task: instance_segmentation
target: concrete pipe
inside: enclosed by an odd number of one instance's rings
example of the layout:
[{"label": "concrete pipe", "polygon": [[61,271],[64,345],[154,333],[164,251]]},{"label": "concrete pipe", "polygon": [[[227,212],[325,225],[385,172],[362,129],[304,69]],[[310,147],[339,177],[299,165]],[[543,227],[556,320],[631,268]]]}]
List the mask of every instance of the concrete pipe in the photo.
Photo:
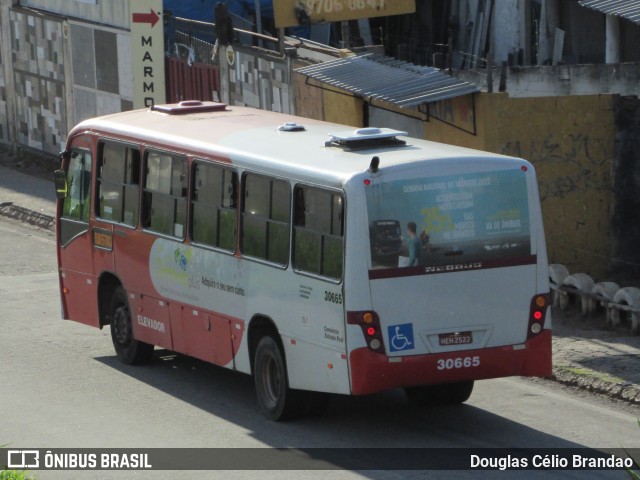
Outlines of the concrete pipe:
[{"label": "concrete pipe", "polygon": [[640,289],[635,287],[625,287],[617,291],[613,299],[613,303],[620,305],[627,306],[637,311],[624,311],[618,308],[612,307],[611,320],[613,326],[618,326],[623,318],[627,318],[630,325],[631,332],[635,334],[639,333],[639,314],[637,310],[640,310]]},{"label": "concrete pipe", "polygon": [[568,293],[560,297],[560,307],[562,310],[566,310],[571,302],[571,295],[576,295],[576,305],[579,301],[582,314],[588,314],[589,293],[590,295],[595,283],[589,275],[584,273],[577,273],[568,276],[563,280],[562,285],[564,287],[569,287],[577,291],[574,293]]},{"label": "concrete pipe", "polygon": [[[560,287],[565,278],[569,276],[569,271],[564,265],[560,264],[549,264],[549,276],[552,287]],[[552,288],[551,291],[551,302],[554,307],[557,307],[562,296],[559,292]]]},{"label": "concrete pipe", "polygon": [[611,323],[611,308],[610,308],[602,303],[607,303],[612,301],[615,295],[620,288],[618,284],[614,282],[602,282],[595,284],[591,292],[592,296],[596,296],[599,298],[589,297],[589,314],[594,315],[600,306],[603,306],[606,313],[606,323]]}]

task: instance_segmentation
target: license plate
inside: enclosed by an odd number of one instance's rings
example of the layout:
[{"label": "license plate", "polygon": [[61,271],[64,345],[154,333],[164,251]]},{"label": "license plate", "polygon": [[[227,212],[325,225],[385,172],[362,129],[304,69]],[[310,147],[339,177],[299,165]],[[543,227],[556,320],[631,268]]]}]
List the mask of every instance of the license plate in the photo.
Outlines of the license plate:
[{"label": "license plate", "polygon": [[462,345],[467,344],[471,344],[473,341],[472,336],[472,332],[468,331],[464,332],[457,332],[441,334],[439,336],[439,342],[440,346]]}]

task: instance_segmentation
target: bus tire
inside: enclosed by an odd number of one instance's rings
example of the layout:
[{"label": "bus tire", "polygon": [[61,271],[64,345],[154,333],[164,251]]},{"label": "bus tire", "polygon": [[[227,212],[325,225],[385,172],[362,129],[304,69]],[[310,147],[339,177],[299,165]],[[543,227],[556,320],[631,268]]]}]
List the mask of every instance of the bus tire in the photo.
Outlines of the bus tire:
[{"label": "bus tire", "polygon": [[256,349],[254,361],[254,380],[256,393],[259,404],[267,418],[276,421],[281,421],[291,419],[301,414],[305,406],[305,399],[300,395],[306,392],[294,391],[288,387],[287,372],[285,359],[279,344],[273,336],[266,335],[260,339]]},{"label": "bus tire", "polygon": [[453,405],[463,403],[469,399],[473,389],[474,381],[461,382],[446,384],[425,386],[411,387],[405,388],[405,393],[410,402],[417,406],[448,405]]},{"label": "bus tire", "polygon": [[137,340],[133,336],[131,317],[127,296],[125,290],[119,285],[114,291],[111,299],[109,312],[111,336],[115,351],[121,362],[130,365],[145,363],[149,361],[153,355],[154,346]]}]

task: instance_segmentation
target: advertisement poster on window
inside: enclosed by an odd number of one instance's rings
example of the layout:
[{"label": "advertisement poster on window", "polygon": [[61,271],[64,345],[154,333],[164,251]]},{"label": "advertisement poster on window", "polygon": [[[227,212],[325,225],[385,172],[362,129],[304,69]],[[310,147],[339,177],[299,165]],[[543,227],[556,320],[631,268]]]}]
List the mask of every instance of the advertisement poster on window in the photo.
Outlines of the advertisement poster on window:
[{"label": "advertisement poster on window", "polygon": [[423,265],[437,265],[511,258],[530,254],[530,223],[529,218],[526,173],[519,169],[502,171],[410,179],[372,184],[366,189],[372,268],[393,268]]}]

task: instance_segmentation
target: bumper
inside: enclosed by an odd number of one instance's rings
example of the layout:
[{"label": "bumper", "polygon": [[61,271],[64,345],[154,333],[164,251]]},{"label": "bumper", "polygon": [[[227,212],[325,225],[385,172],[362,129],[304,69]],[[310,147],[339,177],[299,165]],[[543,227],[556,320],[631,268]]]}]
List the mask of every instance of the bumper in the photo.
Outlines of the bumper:
[{"label": "bumper", "polygon": [[525,376],[546,377],[552,374],[552,344],[551,330],[544,330],[539,335],[522,344],[473,350],[400,357],[391,357],[375,353],[366,348],[356,349],[350,353],[351,388],[353,395],[361,395],[374,393],[396,388],[447,383],[513,376]]}]

